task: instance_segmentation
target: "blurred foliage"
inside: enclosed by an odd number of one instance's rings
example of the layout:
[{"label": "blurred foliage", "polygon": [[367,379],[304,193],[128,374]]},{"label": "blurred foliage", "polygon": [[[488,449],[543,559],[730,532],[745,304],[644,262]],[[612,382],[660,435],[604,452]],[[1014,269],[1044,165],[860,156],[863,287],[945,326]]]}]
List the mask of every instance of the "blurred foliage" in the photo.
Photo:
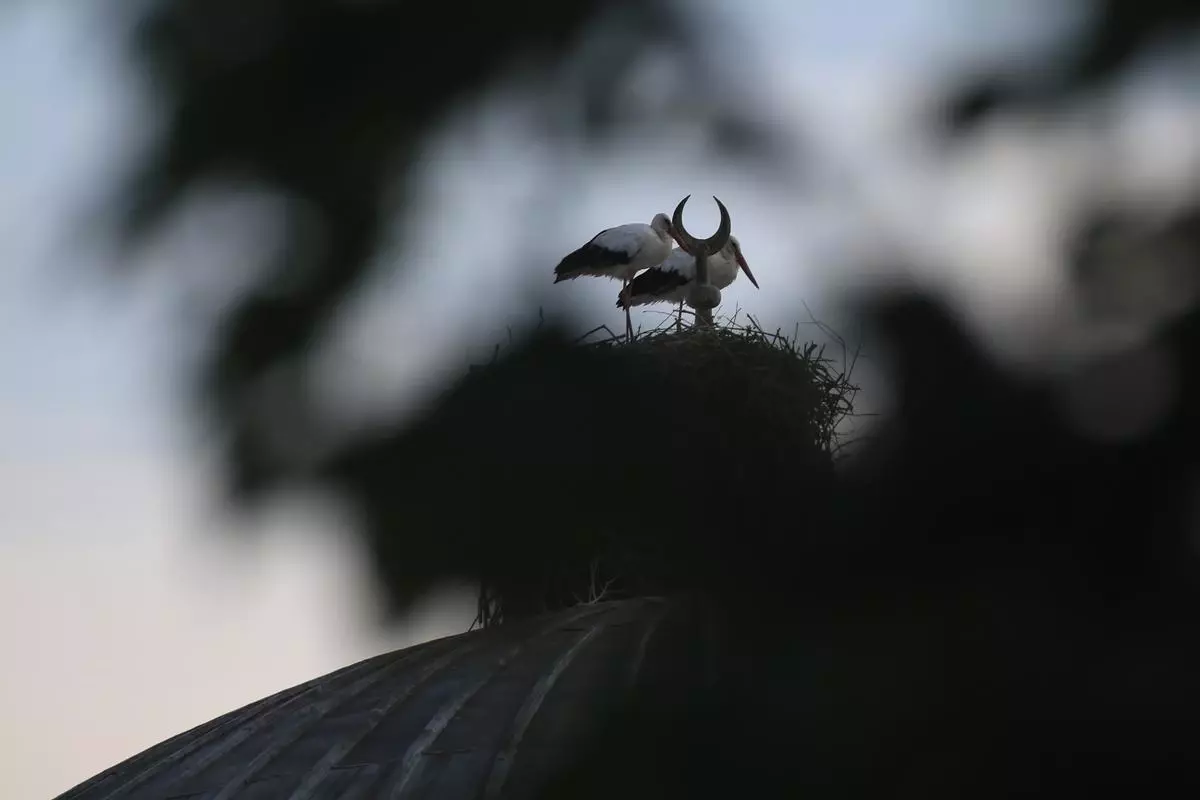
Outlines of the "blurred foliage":
[{"label": "blurred foliage", "polygon": [[[1023,377],[1000,368],[941,303],[920,295],[868,299],[861,308],[890,357],[899,402],[879,440],[840,476],[821,447],[801,451],[779,421],[792,409],[740,413],[761,383],[731,370],[711,396],[631,351],[578,346],[554,323],[526,333],[497,362],[462,379],[421,416],[342,444],[321,463],[298,463],[269,448],[251,409],[265,377],[304,355],[349,290],[359,283],[386,223],[384,197],[453,104],[484,91],[513,64],[529,65],[550,86],[584,33],[607,14],[623,15],[638,36],[608,40],[600,68],[578,72],[589,110],[582,128],[602,135],[615,74],[640,50],[670,40],[702,62],[692,32],[666,3],[476,3],[406,7],[389,3],[165,0],[155,6],[137,40],[138,53],[171,105],[165,136],[129,192],[129,233],[141,236],[199,182],[227,174],[267,182],[316,209],[326,247],[292,248],[223,322],[205,383],[215,421],[229,437],[228,465],[240,500],[292,479],[313,478],[333,484],[363,512],[365,535],[399,611],[439,575],[475,574],[510,600],[506,614],[533,613],[546,605],[542,584],[577,541],[618,530],[662,549],[671,588],[699,590],[734,620],[737,666],[710,705],[697,701],[686,716],[646,711],[581,762],[570,796],[630,796],[630,786],[655,786],[655,796],[698,794],[700,788],[755,795],[783,781],[806,796],[853,797],[905,791],[927,797],[1058,796],[1070,789],[1135,792],[1160,781],[1195,787],[1200,759],[1180,732],[1200,715],[1199,656],[1191,629],[1200,607],[1193,535],[1200,395],[1200,312],[1186,307],[1158,323],[1153,341],[1061,377]],[[1103,0],[1073,55],[1041,83],[976,82],[948,101],[944,118],[965,132],[989,110],[1029,97],[1054,105],[1115,75],[1163,34],[1195,22],[1200,5],[1165,0]],[[1080,427],[1065,394],[1115,425],[1154,398],[1166,398],[1155,423],[1137,436],[1105,439]],[[1087,282],[1096,228],[1121,231],[1138,210],[1082,209],[1077,275]],[[1200,247],[1183,222],[1168,226],[1191,269],[1200,259]],[[305,386],[297,373],[275,402],[302,405]],[[1125,237],[1133,251],[1154,253],[1158,235]],[[763,684],[777,701],[766,709],[744,703]],[[637,771],[657,771],[658,784],[633,781]],[[1129,370],[1149,357],[1160,371]],[[706,769],[687,768],[701,750]]]},{"label": "blurred foliage", "polygon": [[[1003,370],[942,303],[918,294],[865,299],[862,310],[889,348],[899,379],[898,407],[882,437],[827,496],[829,507],[759,499],[775,508],[774,548],[769,536],[747,542],[755,555],[726,569],[741,581],[727,593],[709,593],[730,621],[726,659],[714,689],[697,688],[680,704],[644,696],[620,710],[607,738],[585,754],[545,797],[781,796],[864,798],[896,795],[944,798],[1060,797],[1071,791],[1110,797],[1158,784],[1200,789],[1200,756],[1188,745],[1191,721],[1200,715],[1200,647],[1192,630],[1200,609],[1200,559],[1194,539],[1200,422],[1200,310],[1162,325],[1151,342],[1062,375],[1024,377]],[[1063,398],[1080,390],[1094,413],[1115,423],[1168,385],[1169,399],[1155,423],[1122,438],[1100,436],[1080,424]],[[1167,370],[1154,381],[1131,367],[1152,354],[1165,355]]]},{"label": "blurred foliage", "polygon": [[961,135],[974,131],[978,125],[994,112],[1032,106],[1050,108],[1108,84],[1160,46],[1176,43],[1179,37],[1200,35],[1200,6],[1189,0],[1089,0],[1086,4],[1091,10],[1076,41],[1052,68],[1013,75],[1003,70],[983,76],[971,76],[949,97],[942,110],[941,122],[951,134]]},{"label": "blurred foliage", "polygon": [[[353,288],[359,285],[395,209],[395,192],[429,138],[452,110],[516,75],[531,81],[547,105],[575,99],[580,114],[556,107],[546,110],[547,134],[577,131],[596,137],[609,132],[616,117],[614,96],[639,56],[657,49],[678,53],[691,73],[704,70],[693,33],[666,2],[543,2],[422,4],[418,15],[409,4],[327,0],[169,0],[152,4],[131,45],[164,104],[168,112],[160,142],[122,191],[125,234],[136,242],[184,201],[191,190],[211,181],[250,181],[293,198],[295,215],[282,255],[223,318],[202,384],[215,421],[229,440],[230,457],[238,475],[234,491],[249,498],[289,470],[286,459],[271,452],[254,416],[269,377],[274,391],[304,407],[304,357]],[[598,26],[603,57],[580,65],[571,59]],[[729,136],[722,106],[713,102],[713,123]],[[706,90],[702,81],[687,88],[703,107]]]},{"label": "blurred foliage", "polygon": [[315,470],[365,512],[377,567],[400,609],[439,579],[468,576],[484,583],[482,623],[570,607],[606,584],[608,598],[711,591],[716,583],[729,583],[732,564],[763,549],[788,551],[793,544],[776,536],[777,502],[799,509],[818,508],[817,498],[831,489],[838,425],[850,411],[854,388],[848,375],[814,346],[731,319],[715,330],[651,331],[628,343],[611,339],[580,346],[553,325],[535,332],[493,363],[470,370],[423,414],[385,433],[370,432]]}]

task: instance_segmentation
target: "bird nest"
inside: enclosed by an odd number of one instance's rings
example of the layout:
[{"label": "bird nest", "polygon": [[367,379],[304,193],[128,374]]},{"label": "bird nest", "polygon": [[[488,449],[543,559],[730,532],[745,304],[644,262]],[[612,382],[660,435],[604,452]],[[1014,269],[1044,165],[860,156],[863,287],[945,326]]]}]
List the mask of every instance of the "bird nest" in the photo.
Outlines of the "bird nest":
[{"label": "bird nest", "polygon": [[[540,505],[558,502],[557,518],[570,521],[569,533],[561,528],[542,539],[536,551],[544,567],[503,585],[483,583],[479,620],[483,625],[537,611],[633,596],[666,595],[704,584],[704,564],[719,563],[734,548],[747,552],[753,537],[776,529],[776,523],[760,518],[770,506],[763,498],[795,497],[801,505],[817,503],[830,486],[844,422],[852,413],[856,387],[850,380],[855,356],[845,349],[832,357],[823,346],[802,340],[799,325],[790,333],[765,330],[752,316],[735,314],[708,328],[678,326],[672,321],[627,339],[601,327],[575,343],[590,375],[599,375],[586,391],[594,402],[610,411],[588,415],[586,431],[607,443],[601,448],[584,449],[586,463],[572,469],[568,459],[559,460],[562,487]],[[563,428],[562,436],[574,444],[588,435]],[[527,445],[527,460],[546,461]],[[828,339],[841,343],[829,330],[814,322]],[[700,488],[701,505],[691,503]]]},{"label": "bird nest", "polygon": [[[714,418],[728,423],[747,420],[769,421],[772,437],[792,450],[799,449],[833,457],[843,446],[843,422],[853,415],[853,401],[859,389],[851,380],[857,356],[835,332],[814,319],[809,323],[839,351],[829,355],[827,346],[803,339],[799,322],[791,332],[764,329],[754,317],[736,310],[732,316],[715,318],[713,328],[681,324],[674,314],[659,327],[637,331],[631,339],[613,333],[604,325],[581,338],[582,346],[610,350],[621,358],[639,361],[674,385],[683,386],[701,408],[709,409]],[[742,426],[726,423],[725,430],[739,430]]]}]

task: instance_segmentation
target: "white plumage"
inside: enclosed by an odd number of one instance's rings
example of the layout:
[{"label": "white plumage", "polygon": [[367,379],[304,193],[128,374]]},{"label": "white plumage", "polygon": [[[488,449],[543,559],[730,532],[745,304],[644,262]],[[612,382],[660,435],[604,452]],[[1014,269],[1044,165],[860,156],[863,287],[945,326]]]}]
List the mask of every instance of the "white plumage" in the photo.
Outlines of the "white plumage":
[{"label": "white plumage", "polygon": [[[605,277],[624,281],[623,292],[638,272],[662,263],[671,254],[674,238],[673,224],[668,216],[659,212],[650,223],[630,223],[603,230],[585,244],[562,259],[555,269],[555,283],[584,276]],[[631,332],[632,325],[626,308],[627,332]]]},{"label": "white plumage", "polygon": [[626,281],[630,280],[640,271],[661,263],[669,256],[673,245],[672,225],[669,218],[661,213],[655,216],[650,224],[630,223],[603,230],[581,247],[563,258],[555,270],[555,283],[583,276],[606,277]]},{"label": "white plumage", "polygon": [[[695,279],[695,258],[682,249],[675,249],[662,263],[647,270],[633,280],[629,288],[630,306],[636,306],[662,302],[669,303],[682,303],[686,301],[689,288]],[[757,289],[758,285],[742,255],[740,244],[736,237],[730,236],[729,241],[722,250],[708,259],[709,282],[718,289],[724,289],[733,283],[740,269],[746,272],[748,278]],[[624,292],[618,296],[617,308],[625,308]]]}]

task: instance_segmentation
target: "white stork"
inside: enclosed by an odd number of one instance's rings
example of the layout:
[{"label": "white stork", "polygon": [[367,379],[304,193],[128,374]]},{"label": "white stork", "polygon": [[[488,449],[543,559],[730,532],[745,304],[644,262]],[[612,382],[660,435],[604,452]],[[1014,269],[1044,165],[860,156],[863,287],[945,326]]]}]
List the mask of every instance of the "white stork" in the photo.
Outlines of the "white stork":
[{"label": "white stork", "polygon": [[[622,293],[627,291],[630,282],[638,272],[662,263],[671,253],[675,236],[672,222],[667,215],[660,213],[655,215],[651,223],[629,223],[603,230],[582,246],[562,259],[555,269],[555,283],[584,276],[605,277],[621,280],[623,285]],[[626,334],[632,336],[632,325],[628,308],[626,308]]]},{"label": "white stork", "polygon": [[[626,309],[628,314],[629,307],[661,302],[678,303],[682,307],[695,276],[695,258],[680,247],[674,250],[663,263],[644,272],[632,281],[628,291],[619,294],[616,307]],[[708,260],[709,281],[718,289],[724,289],[734,282],[740,268],[755,287],[759,287],[743,255],[737,238],[731,235],[726,245]]]}]

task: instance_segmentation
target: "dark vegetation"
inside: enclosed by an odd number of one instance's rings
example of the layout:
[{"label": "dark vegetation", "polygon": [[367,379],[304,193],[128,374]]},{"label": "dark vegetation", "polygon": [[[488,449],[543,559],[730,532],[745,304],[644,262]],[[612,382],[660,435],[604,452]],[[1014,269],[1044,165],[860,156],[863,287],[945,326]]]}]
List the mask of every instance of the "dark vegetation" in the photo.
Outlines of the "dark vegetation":
[{"label": "dark vegetation", "polygon": [[[1190,733],[1200,715],[1199,566],[1194,542],[1200,385],[1200,312],[1190,307],[1157,322],[1152,342],[1057,379],[1012,374],[982,350],[943,303],[919,293],[864,298],[859,307],[891,365],[898,403],[880,438],[844,473],[833,470],[830,435],[846,385],[811,357],[743,333],[651,337],[626,347],[579,346],[553,321],[522,334],[493,364],[466,375],[423,415],[341,444],[317,464],[288,462],[247,412],[274,367],[299,362],[364,272],[385,225],[385,193],[452,105],[487,89],[519,58],[542,87],[563,86],[562,68],[586,31],[602,18],[654,33],[604,41],[604,63],[571,67],[586,100],[569,114],[548,90],[547,118],[559,132],[603,137],[617,119],[611,100],[620,65],[667,38],[702,65],[690,31],[664,3],[539,2],[428,4],[419,25],[405,5],[382,3],[168,0],[154,6],[136,44],[140,59],[173,105],[161,145],[128,191],[130,233],[147,231],[197,183],[228,175],[267,183],[309,204],[327,234],[328,247],[307,252],[303,236],[223,320],[201,382],[213,422],[226,438],[232,499],[250,504],[301,478],[331,484],[360,510],[365,540],[398,613],[444,576],[477,576],[506,618],[533,613],[594,585],[624,592],[690,591],[729,624],[729,660],[718,690],[665,710],[647,697],[629,707],[611,739],[585,755],[557,796],[1053,797],[1200,789],[1200,758]],[[1190,2],[1109,0],[1094,3],[1091,27],[1055,71],[971,79],[930,127],[958,139],[997,111],[1055,107],[1103,86],[1162,36],[1196,23],[1200,7]],[[1150,253],[1169,234],[1187,271],[1200,264],[1195,208],[1154,238],[1133,237],[1140,212],[1098,203],[1078,214],[1081,242],[1102,220],[1137,253]],[[1123,439],[1100,439],[1078,426],[1061,398],[1078,386],[1100,417],[1117,423],[1150,394],[1169,398],[1155,424]],[[732,159],[769,150],[754,122],[736,124],[723,112],[708,120],[714,139]],[[747,346],[755,352],[698,393],[694,365],[726,363]],[[662,423],[651,443],[630,431],[633,413]],[[1088,246],[1074,255],[1080,282],[1093,280]],[[304,397],[302,369],[280,397]],[[1130,368],[1148,357],[1164,366],[1150,376]]]},{"label": "dark vegetation", "polygon": [[[511,360],[482,367],[453,388],[439,407],[439,414],[453,407],[457,412],[422,426],[458,440],[484,442],[491,427],[519,421],[483,460],[468,467],[481,470],[474,486],[489,487],[471,519],[450,528],[457,536],[438,540],[448,552],[480,552],[476,575],[482,582],[478,623],[605,599],[704,591],[723,576],[704,566],[735,541],[754,542],[757,523],[767,536],[776,526],[754,519],[756,503],[730,509],[724,500],[728,486],[758,485],[761,499],[788,496],[801,507],[816,507],[816,494],[828,488],[857,387],[851,381],[855,356],[844,349],[833,359],[816,343],[800,341],[798,327],[790,334],[764,331],[752,316],[741,322],[736,314],[709,330],[665,324],[628,340],[612,334],[539,355],[526,382],[504,374]],[[545,525],[535,560],[524,549],[510,555],[510,536],[498,536],[488,519],[524,519],[523,526]],[[547,416],[558,420],[563,436],[537,451],[526,449],[526,432]],[[497,415],[491,396],[481,389],[492,381],[530,386],[518,396],[507,395]],[[584,416],[601,395],[619,403],[599,420]],[[530,508],[522,483],[535,475],[545,496]],[[739,460],[746,447],[758,454],[752,465]],[[554,366],[543,358],[561,358],[580,367]],[[445,474],[463,469],[453,454]],[[409,511],[418,503],[409,498],[397,501]],[[439,463],[433,448],[422,464]],[[624,391],[650,392],[641,399]],[[561,377],[550,383],[541,372]],[[400,535],[396,547],[408,546]]]}]

